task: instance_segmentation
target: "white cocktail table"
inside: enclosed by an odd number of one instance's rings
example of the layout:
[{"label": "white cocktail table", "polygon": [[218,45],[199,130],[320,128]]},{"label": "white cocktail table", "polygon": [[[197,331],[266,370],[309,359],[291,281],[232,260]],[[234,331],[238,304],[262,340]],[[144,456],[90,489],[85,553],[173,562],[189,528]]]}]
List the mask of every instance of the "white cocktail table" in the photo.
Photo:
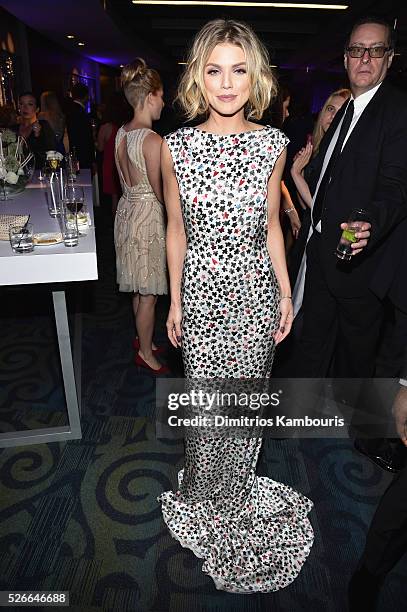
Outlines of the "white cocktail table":
[{"label": "white cocktail table", "polygon": [[[65,247],[63,243],[50,246],[36,247],[32,253],[24,254],[16,254],[12,252],[9,242],[0,241],[0,286],[12,286],[36,284],[50,284],[94,280],[98,278],[94,225],[91,176],[89,170],[82,170],[77,182],[84,187],[86,205],[92,221],[86,235],[80,238],[78,247]],[[80,362],[80,351],[76,351],[76,370],[74,366],[66,305],[65,291],[52,289],[52,293],[59,351],[68,416],[68,426],[0,433],[0,447],[5,447],[81,438],[80,409]],[[0,203],[0,214],[29,214],[34,228],[34,233],[59,231],[59,220],[49,217],[45,194],[45,185],[35,178],[22,194],[15,196],[12,200]]]}]

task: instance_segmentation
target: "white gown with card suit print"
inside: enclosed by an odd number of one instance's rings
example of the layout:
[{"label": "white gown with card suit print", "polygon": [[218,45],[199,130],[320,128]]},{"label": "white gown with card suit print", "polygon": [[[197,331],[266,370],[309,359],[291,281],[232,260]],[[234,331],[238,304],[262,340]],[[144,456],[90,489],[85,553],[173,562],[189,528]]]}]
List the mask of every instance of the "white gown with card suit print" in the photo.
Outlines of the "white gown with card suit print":
[{"label": "white gown with card suit print", "polygon": [[[186,379],[262,379],[270,376],[274,350],[273,334],[279,322],[279,289],[267,248],[267,185],[275,163],[288,141],[280,130],[266,127],[233,135],[217,135],[192,127],[182,128],[165,138],[172,156],[179,189],[187,241],[182,282],[182,350]],[[255,470],[262,441],[261,437],[230,437],[226,435],[220,437],[187,435],[185,442],[185,463],[179,474],[177,492],[165,491],[160,497],[164,519],[173,537],[204,560],[202,569],[213,578],[217,588],[237,593],[275,591],[288,585],[298,574],[310,551],[313,541],[313,531],[307,516],[312,506],[311,501],[289,487],[265,477],[256,476]]]}]

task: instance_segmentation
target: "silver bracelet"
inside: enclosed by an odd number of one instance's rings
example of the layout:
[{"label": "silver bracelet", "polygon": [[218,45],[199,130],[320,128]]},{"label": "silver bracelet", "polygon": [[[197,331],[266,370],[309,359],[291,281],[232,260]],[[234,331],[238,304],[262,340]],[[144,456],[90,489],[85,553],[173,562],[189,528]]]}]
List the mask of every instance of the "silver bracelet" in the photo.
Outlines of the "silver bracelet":
[{"label": "silver bracelet", "polygon": [[292,296],[281,296],[280,299],[281,302],[283,299],[288,299],[292,300]]},{"label": "silver bracelet", "polygon": [[286,214],[290,214],[292,212],[296,210],[294,206],[288,209],[284,209],[284,211]]}]

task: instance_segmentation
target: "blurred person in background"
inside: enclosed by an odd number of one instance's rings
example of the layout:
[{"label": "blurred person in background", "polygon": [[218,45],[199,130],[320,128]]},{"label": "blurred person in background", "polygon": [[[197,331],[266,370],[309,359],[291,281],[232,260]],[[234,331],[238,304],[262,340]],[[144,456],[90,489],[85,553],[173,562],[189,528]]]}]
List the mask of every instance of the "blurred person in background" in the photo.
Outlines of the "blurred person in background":
[{"label": "blurred person in background", "polygon": [[28,146],[35,157],[36,167],[38,169],[43,167],[46,161],[46,151],[56,149],[56,141],[54,133],[50,125],[47,120],[38,118],[39,106],[36,96],[31,92],[27,91],[19,95],[19,123],[14,128],[17,133],[26,140]]},{"label": "blurred person in background", "polygon": [[47,121],[51,127],[54,133],[56,141],[56,150],[64,155],[69,148],[65,117],[58,100],[56,93],[52,91],[46,91],[41,94],[40,101],[40,108],[41,110],[38,117]]},{"label": "blurred person in background", "polygon": [[133,118],[116,132],[115,157],[123,194],[119,201],[115,219],[114,234],[116,253],[117,281],[121,292],[131,292],[137,335],[134,342],[136,364],[154,375],[169,374],[169,369],[160,363],[156,356],[164,349],[155,345],[153,341],[157,296],[167,293],[165,234],[165,221],[160,161],[161,137],[151,129],[153,121],[159,120],[164,105],[162,81],[157,71],[148,67],[143,59],[139,58],[123,68],[121,78],[124,93],[133,110]]},{"label": "blurred person in background", "polygon": [[[387,576],[407,552],[407,463],[405,463],[394,477],[380,499],[366,536],[365,546],[357,567],[350,580],[348,592],[349,612],[358,612],[362,610],[368,610],[374,612],[377,608],[380,592]],[[389,401],[392,405],[392,412],[401,448],[407,456],[407,348],[406,345],[399,376],[389,388]],[[376,381],[369,380],[368,385],[376,384]],[[389,381],[384,381],[387,386]]]},{"label": "blurred person in background", "polygon": [[[293,244],[293,238],[297,240],[301,226],[301,222],[296,208],[284,180],[281,180],[281,187],[280,221],[285,239],[286,254],[289,252]],[[272,125],[282,130],[285,122],[289,115],[289,107],[291,99],[290,91],[286,85],[281,85],[275,102],[272,107],[271,116]]]},{"label": "blurred person in background", "polygon": [[93,168],[95,161],[95,149],[92,125],[91,120],[86,110],[86,106],[89,96],[88,88],[83,83],[77,83],[71,88],[72,103],[66,106],[66,118],[70,149],[75,148],[76,156],[81,168]]},{"label": "blurred person in background", "polygon": [[110,200],[113,215],[115,215],[119,198],[121,194],[121,189],[119,177],[114,158],[115,140],[118,129],[130,120],[132,113],[132,109],[126,100],[122,92],[115,92],[110,99],[104,111],[104,115],[97,136],[96,148],[99,153],[102,153],[102,188],[103,192]]},{"label": "blurred person in background", "polygon": [[299,201],[303,206],[302,224],[296,244],[290,260],[290,279],[294,286],[293,293],[294,317],[301,306],[303,293],[306,267],[305,249],[310,233],[312,197],[310,188],[314,191],[318,177],[315,173],[315,169],[312,161],[318,153],[320,144],[334,117],[351,94],[350,89],[342,88],[332,93],[325,102],[319,114],[313,130],[312,137],[308,139],[306,145],[295,155],[291,170],[291,175],[296,188]]}]

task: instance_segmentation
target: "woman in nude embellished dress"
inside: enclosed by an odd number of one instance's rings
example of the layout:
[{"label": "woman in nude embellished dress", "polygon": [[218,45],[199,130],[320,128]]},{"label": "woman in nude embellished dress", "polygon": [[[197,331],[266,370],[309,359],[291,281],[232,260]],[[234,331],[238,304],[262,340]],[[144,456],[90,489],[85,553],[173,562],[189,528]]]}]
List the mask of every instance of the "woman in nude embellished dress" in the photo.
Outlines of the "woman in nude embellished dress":
[{"label": "woman in nude embellished dress", "polygon": [[[252,122],[250,118],[259,119],[277,90],[267,52],[248,25],[228,20],[217,20],[207,24],[196,36],[179,89],[178,97],[189,119],[205,115],[205,120],[196,127],[181,128],[164,139],[161,156],[165,201],[168,215],[167,252],[171,290],[171,305],[167,323],[168,334],[173,346],[181,346],[187,379],[261,379],[270,376],[275,346],[288,335],[292,321],[292,303],[279,218],[280,187],[288,140],[280,130]],[[163,517],[173,537],[204,560],[202,570],[212,577],[218,589],[239,593],[275,591],[288,585],[298,574],[310,551],[313,541],[313,531],[307,516],[312,507],[312,501],[289,487],[266,477],[258,477],[255,471],[262,440],[258,437],[198,437],[186,433],[184,468],[178,473],[178,489],[160,494]]]},{"label": "woman in nude embellished dress", "polygon": [[115,143],[115,157],[123,193],[118,205],[114,229],[116,256],[117,278],[120,292],[133,292],[133,309],[138,337],[133,341],[136,352],[135,361],[137,365],[145,368],[154,375],[168,373],[168,368],[160,363],[156,356],[160,349],[152,341],[153,337],[157,296],[167,293],[165,238],[165,225],[160,164],[161,137],[151,129],[152,122],[159,119],[164,104],[162,83],[159,75],[155,70],[148,68],[141,58],[123,68],[121,80],[125,95],[134,110],[134,118],[118,130]]}]

